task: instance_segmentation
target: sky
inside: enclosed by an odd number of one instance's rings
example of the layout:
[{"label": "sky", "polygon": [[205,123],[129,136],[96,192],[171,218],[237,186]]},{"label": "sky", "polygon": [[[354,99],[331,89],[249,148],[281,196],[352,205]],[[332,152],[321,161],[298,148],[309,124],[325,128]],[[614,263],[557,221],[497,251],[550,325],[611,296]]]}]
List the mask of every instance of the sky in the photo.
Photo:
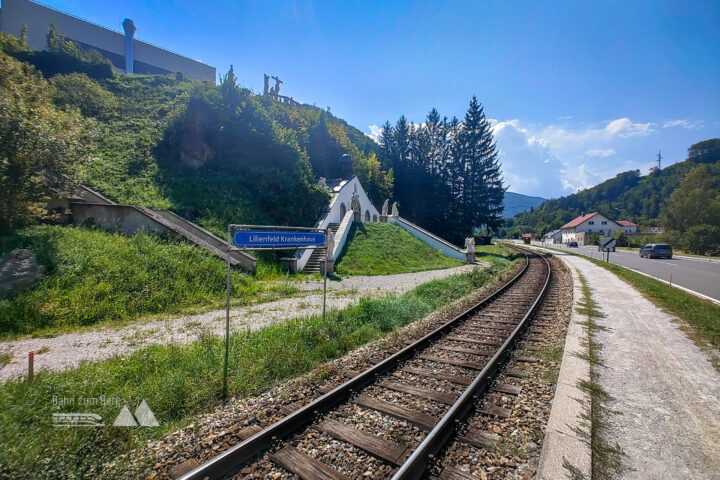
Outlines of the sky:
[{"label": "sky", "polygon": [[704,139],[720,137],[720,2],[716,1],[488,1],[281,1],[159,1],[45,0],[41,3],[119,31],[126,16],[134,20],[137,38],[213,65],[224,74],[232,63],[241,85],[261,93],[264,73],[278,76],[284,81],[280,93],[326,109],[372,136],[385,121],[394,122],[402,115],[420,124],[433,106],[444,116],[461,118],[473,94],[479,99],[492,123],[505,177],[511,191],[548,198],[562,196],[593,185],[631,168],[647,172],[661,149],[664,166],[684,159],[689,146]]}]

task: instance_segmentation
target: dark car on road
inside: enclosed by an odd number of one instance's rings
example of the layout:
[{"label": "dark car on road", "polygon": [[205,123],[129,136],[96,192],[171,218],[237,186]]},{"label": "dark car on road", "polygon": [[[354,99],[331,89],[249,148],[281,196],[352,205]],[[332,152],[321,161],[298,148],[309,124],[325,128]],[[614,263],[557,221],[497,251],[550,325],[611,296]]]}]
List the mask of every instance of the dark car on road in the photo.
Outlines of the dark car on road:
[{"label": "dark car on road", "polygon": [[670,246],[666,244],[644,244],[640,249],[639,253],[640,257],[655,258],[672,258],[672,250]]},{"label": "dark car on road", "polygon": [[576,248],[578,247],[578,243],[575,241],[569,241],[567,244],[568,247],[572,247]]}]

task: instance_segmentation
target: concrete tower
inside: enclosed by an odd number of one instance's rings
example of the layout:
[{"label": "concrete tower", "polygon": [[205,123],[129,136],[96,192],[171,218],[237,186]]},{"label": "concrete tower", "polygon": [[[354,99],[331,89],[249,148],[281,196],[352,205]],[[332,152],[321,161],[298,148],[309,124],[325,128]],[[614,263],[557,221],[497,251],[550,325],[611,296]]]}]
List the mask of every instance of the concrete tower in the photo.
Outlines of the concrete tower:
[{"label": "concrete tower", "polygon": [[134,73],[134,67],[133,69],[134,59],[134,35],[136,31],[136,27],[131,19],[125,18],[122,24],[125,34],[125,69],[126,73]]}]

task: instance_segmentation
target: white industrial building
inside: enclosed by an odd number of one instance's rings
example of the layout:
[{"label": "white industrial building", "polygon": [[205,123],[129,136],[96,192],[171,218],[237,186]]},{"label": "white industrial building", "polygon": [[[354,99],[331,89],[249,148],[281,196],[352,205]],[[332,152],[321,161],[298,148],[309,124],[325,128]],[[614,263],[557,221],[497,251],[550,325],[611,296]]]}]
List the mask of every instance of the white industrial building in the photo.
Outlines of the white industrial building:
[{"label": "white industrial building", "polygon": [[125,32],[121,33],[27,0],[2,0],[0,11],[0,32],[20,37],[24,25],[27,25],[27,42],[35,50],[47,50],[47,33],[50,26],[54,24],[60,34],[77,43],[83,48],[96,50],[111,61],[118,70],[128,73],[164,75],[179,72],[190,78],[212,82],[216,81],[216,68],[197,61],[133,38],[136,28],[132,20],[126,18],[121,24]]}]

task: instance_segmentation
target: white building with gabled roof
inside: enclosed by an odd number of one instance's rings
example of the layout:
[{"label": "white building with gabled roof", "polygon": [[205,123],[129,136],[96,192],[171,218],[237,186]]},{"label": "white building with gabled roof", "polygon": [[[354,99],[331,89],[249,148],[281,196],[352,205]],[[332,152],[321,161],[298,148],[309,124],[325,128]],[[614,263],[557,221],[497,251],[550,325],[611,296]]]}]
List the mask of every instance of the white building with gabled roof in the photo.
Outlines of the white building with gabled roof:
[{"label": "white building with gabled roof", "polygon": [[561,227],[562,235],[562,243],[567,243],[570,241],[576,241],[581,245],[587,244],[587,236],[594,234],[602,236],[612,236],[617,230],[622,230],[622,226],[613,220],[597,212],[587,214],[583,214],[567,223]]}]

